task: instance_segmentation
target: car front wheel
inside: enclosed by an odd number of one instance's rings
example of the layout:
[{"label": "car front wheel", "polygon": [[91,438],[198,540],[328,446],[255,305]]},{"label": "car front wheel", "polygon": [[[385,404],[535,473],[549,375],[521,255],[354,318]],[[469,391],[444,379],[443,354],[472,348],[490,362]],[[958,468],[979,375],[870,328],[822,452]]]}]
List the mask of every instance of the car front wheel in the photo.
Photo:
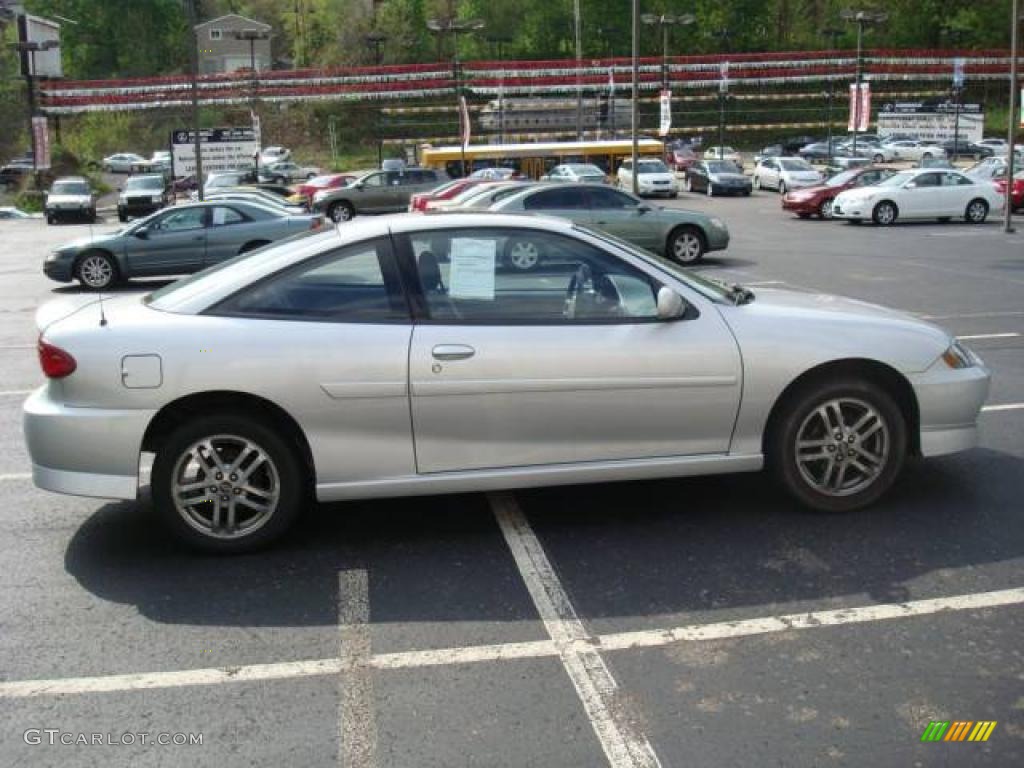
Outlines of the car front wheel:
[{"label": "car front wheel", "polygon": [[872,214],[872,218],[875,223],[879,225],[885,226],[893,224],[896,220],[898,212],[896,207],[892,202],[884,201],[877,204],[874,209]]},{"label": "car front wheel", "polygon": [[826,198],[819,204],[819,214],[822,219],[831,219],[832,217],[833,198]]},{"label": "car front wheel", "polygon": [[328,210],[328,215],[331,220],[337,223],[345,222],[350,220],[355,216],[355,212],[353,206],[346,202],[339,202],[331,205]]},{"label": "car front wheel", "polygon": [[703,257],[705,250],[704,239],[700,231],[693,227],[681,227],[673,232],[669,239],[667,251],[669,257],[682,264],[692,264],[698,262]]},{"label": "car front wheel", "polygon": [[92,252],[84,255],[78,262],[75,268],[76,277],[84,286],[93,290],[103,290],[109,288],[118,280],[118,268],[112,256],[101,252]]},{"label": "car front wheel", "polygon": [[198,418],[180,425],[165,441],[154,461],[151,484],[155,511],[163,523],[178,537],[195,548],[218,553],[234,553],[252,550],[265,545],[282,535],[296,519],[307,496],[307,476],[298,456],[297,446],[260,422],[243,415],[229,413]]},{"label": "car front wheel", "polygon": [[976,199],[969,203],[966,209],[965,217],[969,223],[976,224],[982,224],[986,220],[989,210],[988,204],[984,200]]},{"label": "car front wheel", "polygon": [[787,490],[803,504],[817,510],[838,512],[856,509],[874,502],[892,485],[899,473],[906,455],[907,437],[906,423],[894,399],[886,391],[869,381],[854,378],[811,386],[796,396],[773,426],[768,445],[768,460],[776,476]]}]

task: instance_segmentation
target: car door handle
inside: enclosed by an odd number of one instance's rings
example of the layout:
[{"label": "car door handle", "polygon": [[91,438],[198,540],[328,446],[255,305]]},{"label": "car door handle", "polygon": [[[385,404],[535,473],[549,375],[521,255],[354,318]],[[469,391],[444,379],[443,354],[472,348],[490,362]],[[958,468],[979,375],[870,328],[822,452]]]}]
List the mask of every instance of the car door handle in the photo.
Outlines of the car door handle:
[{"label": "car door handle", "polygon": [[448,344],[446,345],[438,345],[433,348],[432,354],[435,359],[449,361],[467,359],[475,355],[475,351],[472,347],[465,345]]}]

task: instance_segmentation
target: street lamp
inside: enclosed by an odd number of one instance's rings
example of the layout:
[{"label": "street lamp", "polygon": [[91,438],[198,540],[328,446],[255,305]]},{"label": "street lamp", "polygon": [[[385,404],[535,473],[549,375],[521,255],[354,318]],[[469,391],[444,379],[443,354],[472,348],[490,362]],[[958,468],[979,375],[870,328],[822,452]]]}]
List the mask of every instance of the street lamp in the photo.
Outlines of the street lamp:
[{"label": "street lamp", "polygon": [[[720,75],[718,95],[719,109],[718,144],[719,157],[722,158],[724,147],[725,110],[728,97],[728,81],[727,77],[729,64],[728,60],[723,60],[720,64]],[[727,53],[730,49],[730,41],[733,35],[732,29],[724,27],[712,32],[713,36],[721,39],[721,49]]]},{"label": "street lamp", "polygon": [[862,58],[863,49],[862,44],[863,34],[865,26],[884,23],[888,18],[888,14],[883,12],[859,11],[845,9],[840,12],[840,18],[849,23],[855,23],[857,27],[857,36],[854,117],[852,152],[855,156],[857,149],[857,138],[861,114],[862,100],[861,96],[863,63]]},{"label": "street lamp", "polygon": [[692,14],[675,15],[671,14],[647,14],[641,15],[641,21],[645,24],[651,26],[657,25],[661,27],[663,40],[662,61],[662,86],[665,91],[669,88],[668,47],[669,37],[669,28],[676,25],[683,26],[693,24],[697,18]]},{"label": "street lamp", "polygon": [[[481,19],[459,20],[453,17],[428,18],[426,25],[429,31],[437,35],[440,50],[442,35],[451,34],[453,39],[452,54],[452,63],[457,106],[461,105],[460,98],[464,95],[461,80],[461,70],[458,53],[458,33],[463,32],[476,31],[485,28],[485,22]],[[462,148],[462,171],[464,178],[467,174],[467,167],[465,155],[465,143],[460,141]]]},{"label": "street lamp", "polygon": [[[383,62],[383,56],[382,45],[387,40],[387,36],[377,33],[366,35],[364,39],[368,46],[373,49],[374,57],[374,63],[379,67]],[[383,144],[381,134],[381,109],[378,107],[375,114],[375,131],[377,138],[378,167],[382,167]]]},{"label": "street lamp", "polygon": [[25,41],[8,44],[10,48],[22,54],[27,54],[29,58],[25,71],[27,90],[28,112],[28,123],[33,159],[33,173],[38,174],[38,165],[37,158],[38,150],[33,121],[37,111],[36,104],[34,79],[35,71],[35,56],[36,52],[52,50],[59,47],[59,42],[55,40],[45,40],[43,41]]},{"label": "street lamp", "polygon": [[[251,112],[255,128],[259,126],[259,120],[256,110],[256,106],[258,95],[258,80],[255,56],[255,44],[257,40],[267,40],[271,37],[269,31],[257,29],[243,29],[233,32],[234,39],[242,41],[248,41],[250,49],[250,69],[252,82],[251,97]],[[259,153],[262,145],[261,132],[257,131],[260,135],[256,136],[257,151],[254,158],[254,169],[257,181],[259,181]]]},{"label": "street lamp", "polygon": [[[504,68],[502,65],[500,78],[498,98],[499,122],[499,143],[504,145],[505,141],[504,116]],[[485,40],[495,46],[497,59],[499,62],[503,62],[503,44],[513,41],[510,35],[493,34],[486,36]]]}]

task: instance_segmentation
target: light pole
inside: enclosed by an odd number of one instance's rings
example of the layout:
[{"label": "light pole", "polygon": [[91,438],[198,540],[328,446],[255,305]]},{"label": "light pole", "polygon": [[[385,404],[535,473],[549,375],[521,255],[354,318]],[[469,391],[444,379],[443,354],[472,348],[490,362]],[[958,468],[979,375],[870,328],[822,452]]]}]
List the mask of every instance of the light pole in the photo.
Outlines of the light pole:
[{"label": "light pole", "polygon": [[[387,36],[377,33],[366,35],[365,41],[369,47],[373,49],[374,55],[374,63],[379,67],[383,62],[383,56],[382,45],[387,40]],[[375,113],[375,130],[377,141],[378,167],[382,167],[383,153],[383,148],[381,133],[381,110],[379,106]]]},{"label": "light pole", "polygon": [[693,24],[697,18],[691,14],[676,15],[670,14],[648,14],[641,15],[642,22],[652,27],[656,25],[660,26],[662,31],[662,90],[669,90],[668,46],[669,40],[669,27],[677,25],[682,26]]},{"label": "light pole", "polygon": [[575,57],[576,105],[576,124],[577,140],[582,140],[583,106],[581,77],[582,53],[581,19],[580,0],[574,0],[574,23]]},{"label": "light pole", "polygon": [[38,150],[33,120],[36,115],[35,85],[34,81],[35,71],[35,54],[40,51],[52,50],[59,47],[59,42],[55,40],[47,40],[43,41],[24,41],[9,44],[11,48],[28,57],[28,61],[23,61],[27,87],[28,115],[28,126],[33,158],[33,171],[36,185],[38,186]]},{"label": "light pole", "polygon": [[[958,57],[954,61],[954,70],[950,93],[954,103],[954,127],[953,160],[960,156],[961,150],[959,139],[959,126],[962,100],[964,88],[962,60]],[[957,27],[944,27],[939,30],[950,39],[954,48],[959,49],[962,45],[962,40],[966,31]]]},{"label": "light pole", "polygon": [[[728,96],[728,72],[729,62],[726,60],[720,63],[720,76],[718,97],[719,105],[719,126],[718,135],[719,159],[724,159],[724,146],[725,109]],[[730,41],[733,34],[731,28],[725,27],[716,31],[712,34],[721,40],[721,47],[724,52],[730,52]]]},{"label": "light pole", "polygon": [[[461,105],[460,99],[464,96],[461,78],[461,70],[458,53],[458,32],[475,31],[485,28],[485,22],[481,19],[458,20],[454,17],[429,18],[426,23],[428,30],[437,35],[440,49],[440,42],[444,34],[451,34],[453,39],[452,62],[457,107]],[[465,154],[465,142],[460,142],[462,149],[462,169],[463,177],[467,176],[467,166]]]},{"label": "light pole", "polygon": [[861,94],[863,67],[862,55],[863,49],[863,38],[864,26],[884,23],[888,18],[888,14],[883,12],[857,11],[846,9],[840,12],[840,18],[844,21],[857,24],[857,42],[854,111],[852,153],[856,156],[857,146],[857,139],[861,118],[862,98]]},{"label": "light pole", "polygon": [[632,24],[632,48],[631,59],[632,81],[631,106],[631,137],[632,141],[631,156],[631,171],[632,190],[635,196],[639,194],[638,171],[639,152],[638,139],[638,112],[639,78],[639,0],[632,0],[631,20]]},{"label": "light pole", "polygon": [[1018,119],[1016,98],[1019,85],[1017,62],[1019,54],[1019,26],[1024,17],[1019,10],[1018,0],[1013,0],[1011,18],[1011,59],[1009,88],[1008,145],[1006,198],[1004,212],[1004,232],[1011,233],[1015,231],[1012,221],[1012,193],[1014,177],[1014,169],[1016,126]]},{"label": "light pole", "polygon": [[503,44],[511,42],[512,37],[508,35],[493,34],[486,37],[485,40],[495,46],[497,59],[502,65],[500,78],[498,99],[499,121],[499,143],[504,144],[505,140],[504,117],[504,87]]},{"label": "light pole", "polygon": [[204,186],[201,150],[202,145],[201,134],[200,104],[198,82],[199,58],[199,38],[197,0],[187,0],[187,8],[189,24],[192,29],[190,52],[190,71],[192,112],[194,140],[196,188],[200,202],[204,200]]},{"label": "light pole", "polygon": [[[257,40],[268,40],[270,36],[269,31],[256,29],[243,29],[234,31],[234,39],[244,41],[248,41],[250,49],[251,97],[251,110],[254,123],[259,124],[259,119],[257,112],[258,89],[259,85],[255,56],[255,44]],[[261,148],[262,138],[261,133],[257,140],[257,151],[254,158],[254,169],[257,183],[259,179],[259,155]]]},{"label": "light pole", "polygon": [[[830,76],[827,80],[827,90],[822,94],[826,100],[826,120],[828,161],[828,165],[832,166],[833,141],[832,134],[833,124],[832,120],[834,96],[834,83]],[[832,45],[830,50],[835,50],[838,39],[843,35],[843,30],[835,27],[831,27],[821,30],[821,34],[827,41],[831,40]]]}]

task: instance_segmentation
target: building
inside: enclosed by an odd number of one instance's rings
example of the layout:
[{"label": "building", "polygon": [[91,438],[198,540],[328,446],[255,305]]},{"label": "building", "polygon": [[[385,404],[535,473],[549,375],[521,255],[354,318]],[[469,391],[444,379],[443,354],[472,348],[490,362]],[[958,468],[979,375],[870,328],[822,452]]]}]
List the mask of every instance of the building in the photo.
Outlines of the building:
[{"label": "building", "polygon": [[[199,70],[201,74],[225,73],[250,68],[253,56],[256,71],[271,69],[271,56],[270,25],[235,14],[229,14],[197,25],[196,29],[199,52]],[[237,39],[236,34],[245,30],[256,30],[267,33],[267,39],[258,39],[253,41]]]}]

